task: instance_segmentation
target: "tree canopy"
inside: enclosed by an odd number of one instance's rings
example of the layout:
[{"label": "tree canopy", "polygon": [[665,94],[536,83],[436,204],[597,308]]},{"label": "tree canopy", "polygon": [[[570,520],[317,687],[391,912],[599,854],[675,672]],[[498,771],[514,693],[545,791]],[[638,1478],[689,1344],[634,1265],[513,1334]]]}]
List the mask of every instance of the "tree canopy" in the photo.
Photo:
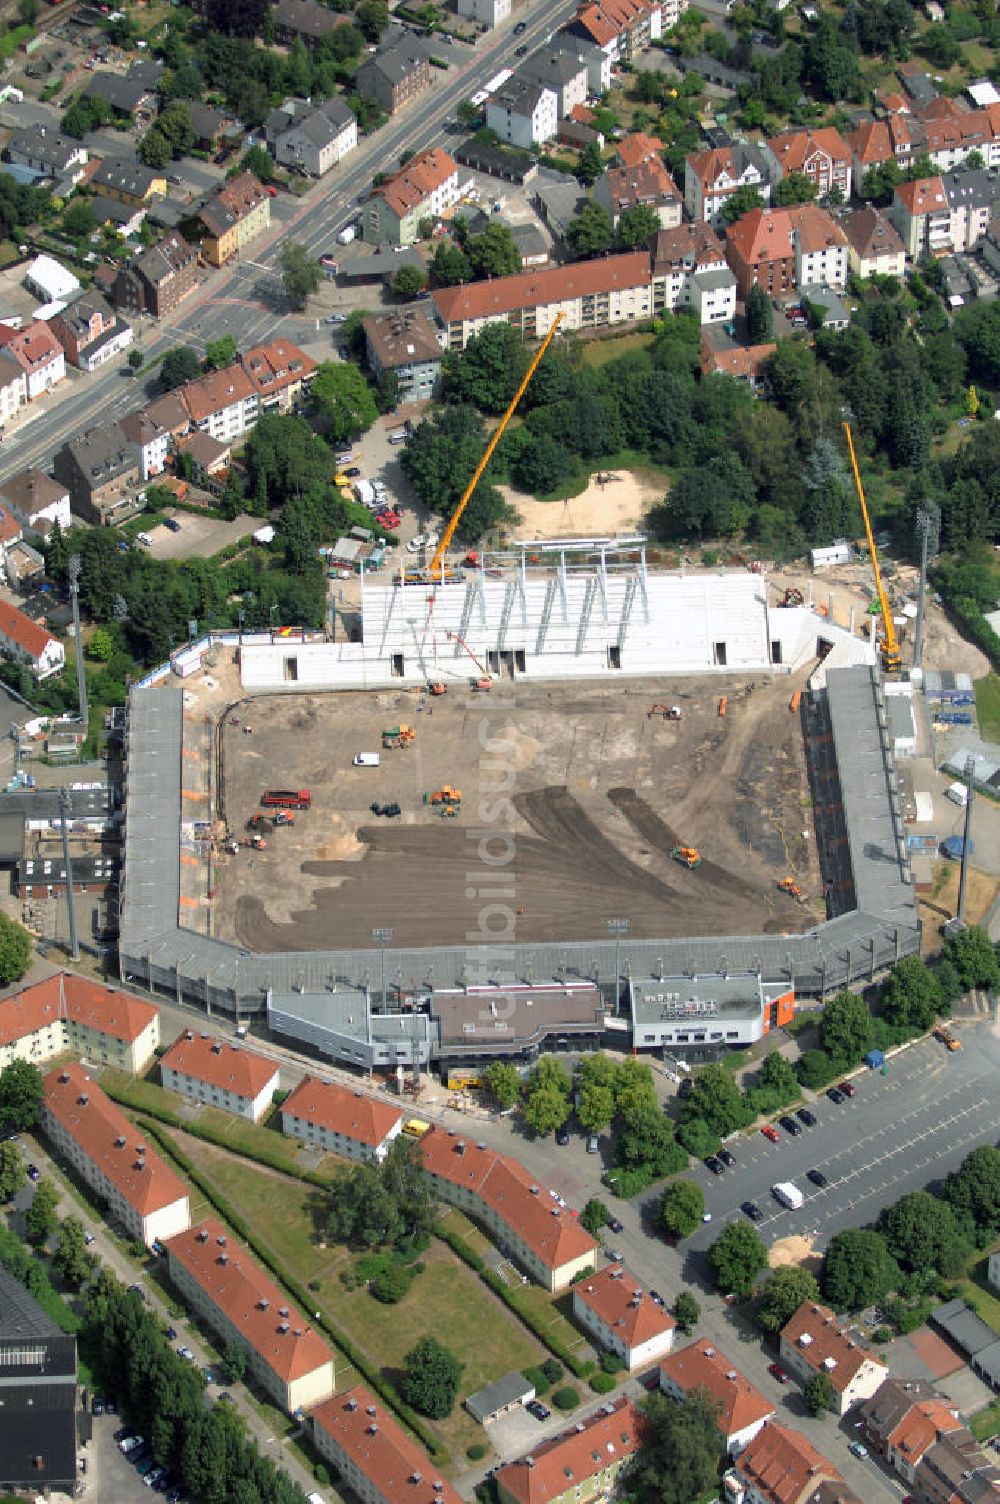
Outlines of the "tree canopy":
[{"label": "tree canopy", "polygon": [[720,1407],[704,1390],[696,1390],[679,1402],[664,1394],[654,1393],[640,1403],[646,1424],[640,1447],[628,1474],[629,1493],[641,1504],[689,1504],[703,1495],[710,1485],[716,1483],[722,1449],[718,1427]]},{"label": "tree canopy", "polygon": [[352,363],[323,362],[317,368],[309,391],[323,432],[336,444],[356,439],[377,421],[378,409],[374,394],[358,367]]},{"label": "tree canopy", "polygon": [[431,1335],[422,1338],[405,1356],[400,1390],[407,1403],[420,1413],[434,1419],[443,1419],[451,1413],[456,1399],[463,1366],[451,1351]]},{"label": "tree canopy", "polygon": [[36,1066],[26,1060],[17,1060],[0,1070],[0,1133],[11,1133],[28,1131],[36,1127],[39,1121],[44,1092],[41,1074]]},{"label": "tree canopy", "polygon": [[718,1287],[723,1292],[745,1296],[751,1294],[758,1276],[768,1265],[767,1249],[753,1227],[743,1222],[734,1222],[727,1225],[711,1245],[708,1256]]},{"label": "tree canopy", "polygon": [[867,1229],[848,1229],[834,1235],[827,1248],[823,1261],[821,1282],[824,1295],[836,1311],[857,1311],[877,1301],[895,1286],[899,1271],[881,1234]]}]

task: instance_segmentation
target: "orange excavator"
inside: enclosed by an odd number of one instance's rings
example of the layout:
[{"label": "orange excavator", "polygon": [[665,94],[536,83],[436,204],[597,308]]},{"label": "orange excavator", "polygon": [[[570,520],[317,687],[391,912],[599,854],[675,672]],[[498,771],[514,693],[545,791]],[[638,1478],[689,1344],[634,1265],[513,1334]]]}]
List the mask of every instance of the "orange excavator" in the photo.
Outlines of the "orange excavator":
[{"label": "orange excavator", "polygon": [[703,859],[698,849],[679,845],[672,848],[671,857],[689,869],[694,869],[701,865]]},{"label": "orange excavator", "polygon": [[790,877],[786,877],[778,881],[777,886],[779,891],[792,897],[797,901],[803,902],[803,894],[797,883]]}]

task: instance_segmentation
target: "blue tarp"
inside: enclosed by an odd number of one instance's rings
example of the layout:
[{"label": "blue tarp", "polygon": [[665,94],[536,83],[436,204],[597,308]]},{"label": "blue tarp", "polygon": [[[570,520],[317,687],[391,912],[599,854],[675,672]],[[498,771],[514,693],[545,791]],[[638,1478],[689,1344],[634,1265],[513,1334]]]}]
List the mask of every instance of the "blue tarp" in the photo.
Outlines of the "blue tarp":
[{"label": "blue tarp", "polygon": [[877,1069],[884,1065],[885,1059],[883,1052],[873,1048],[866,1056],[866,1064],[873,1069]]}]

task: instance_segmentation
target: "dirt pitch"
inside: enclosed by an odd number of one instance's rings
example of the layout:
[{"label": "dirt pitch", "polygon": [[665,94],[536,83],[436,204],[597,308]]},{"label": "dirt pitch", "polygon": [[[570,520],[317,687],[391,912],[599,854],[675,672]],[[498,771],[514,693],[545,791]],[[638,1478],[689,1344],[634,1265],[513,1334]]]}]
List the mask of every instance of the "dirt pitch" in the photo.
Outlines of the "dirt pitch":
[{"label": "dirt pitch", "polygon": [[[392,929],[390,947],[447,945],[483,941],[480,916],[493,897],[516,912],[516,942],[529,943],[603,938],[611,917],[628,917],[631,938],[794,931],[823,915],[799,719],[787,707],[794,684],[785,678],[745,693],[746,681],[710,679],[615,686],[499,684],[488,697],[458,687],[434,701],[412,692],[257,698],[242,704],[222,734],[224,809],[230,833],[242,836],[265,787],[310,788],[313,806],[290,827],[268,831],[266,852],[243,850],[217,867],[213,933],[256,951],[370,948],[374,927]],[[446,785],[463,791],[460,816],[444,820],[423,796]],[[410,750],[381,750],[381,729],[399,723],[413,724],[418,736]],[[810,901],[804,911],[776,891],[776,880],[793,872]],[[705,861],[694,871],[682,867],[669,856],[675,842],[699,847]],[[678,724],[647,714],[652,701],[681,704],[684,719]],[[396,801],[403,807],[400,819],[374,818],[369,804]],[[353,755],[378,750],[379,768],[355,768]],[[717,703],[727,694],[730,713],[720,719]]]}]

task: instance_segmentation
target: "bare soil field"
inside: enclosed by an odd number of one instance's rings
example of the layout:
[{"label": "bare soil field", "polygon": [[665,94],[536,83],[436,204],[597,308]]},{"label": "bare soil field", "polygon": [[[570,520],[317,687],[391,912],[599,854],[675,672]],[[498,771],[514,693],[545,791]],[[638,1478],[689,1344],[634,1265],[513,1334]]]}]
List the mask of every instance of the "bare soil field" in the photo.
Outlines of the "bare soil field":
[{"label": "bare soil field", "polygon": [[[231,835],[242,836],[265,787],[310,788],[313,804],[288,827],[266,831],[266,851],[243,850],[217,868],[212,933],[258,951],[371,947],[373,928],[391,929],[390,947],[482,942],[482,916],[492,899],[517,913],[515,940],[528,943],[603,937],[608,917],[626,916],[632,937],[798,930],[823,913],[799,720],[787,710],[793,683],[786,678],[746,693],[743,681],[713,679],[607,686],[514,684],[481,696],[458,688],[433,701],[413,692],[257,698],[243,703],[222,736],[223,810]],[[414,725],[418,735],[409,750],[381,750],[381,729],[400,723]],[[424,796],[449,785],[463,792],[459,816],[447,819]],[[778,877],[793,873],[811,901],[803,911],[775,890]],[[698,846],[705,860],[693,871],[670,859],[674,843]],[[653,701],[682,705],[680,723],[648,714]],[[369,806],[395,801],[402,807],[399,819],[375,818]],[[355,753],[380,752],[379,767],[353,767]],[[729,695],[729,716],[717,715],[720,695]]]},{"label": "bare soil field", "polygon": [[499,487],[505,497],[521,515],[522,523],[511,530],[511,535],[521,540],[533,541],[544,538],[603,536],[630,533],[642,528],[645,515],[654,504],[662,500],[667,487],[666,481],[623,470],[608,473],[608,479],[601,481],[594,475],[580,494],[565,501],[539,501],[507,486]]}]

